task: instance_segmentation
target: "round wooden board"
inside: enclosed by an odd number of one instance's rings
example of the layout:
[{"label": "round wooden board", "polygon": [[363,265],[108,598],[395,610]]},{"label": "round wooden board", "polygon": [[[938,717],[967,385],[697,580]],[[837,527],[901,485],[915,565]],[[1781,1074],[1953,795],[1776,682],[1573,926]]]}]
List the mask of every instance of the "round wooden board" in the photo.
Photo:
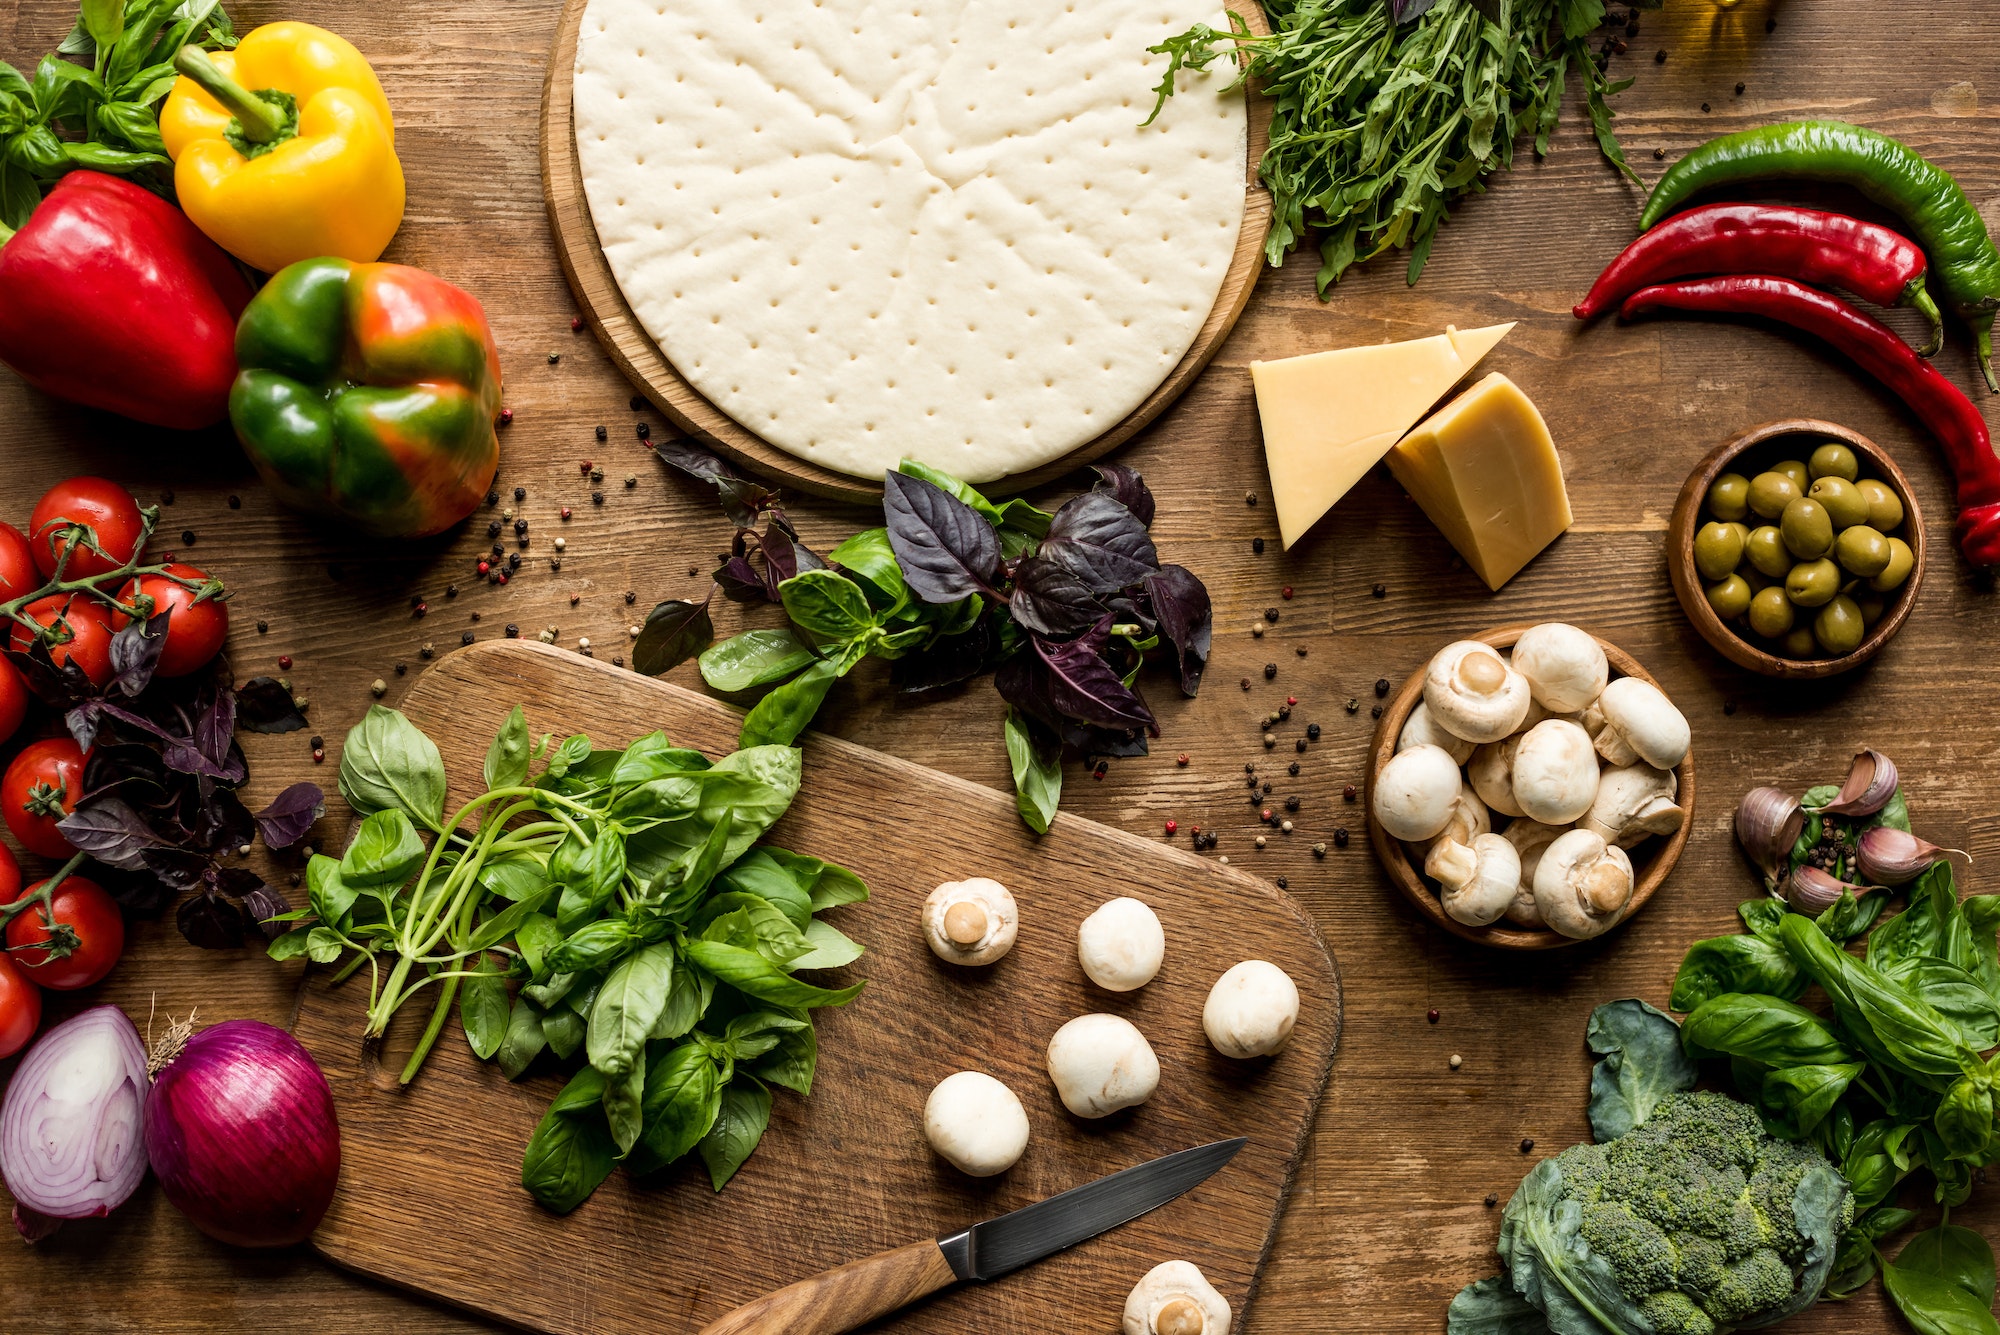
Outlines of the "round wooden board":
[{"label": "round wooden board", "polygon": [[[665,415],[701,445],[762,476],[832,499],[874,504],[882,496],[882,485],[816,466],[775,447],[728,416],[681,377],[626,303],[599,245],[581,180],[572,119],[572,91],[578,33],[587,0],[566,0],[548,62],[542,106],[540,150],[546,203],[562,269],[587,321],[615,363]],[[1245,210],[1234,254],[1211,311],[1192,345],[1168,375],[1133,411],[1098,437],[1034,469],[980,485],[982,492],[1007,495],[1052,481],[1112,451],[1152,421],[1194,381],[1235,325],[1263,268],[1263,244],[1270,225],[1272,199],[1258,178],[1257,167],[1268,141],[1271,102],[1246,88],[1248,119]],[[1258,0],[1224,0],[1258,36],[1270,33]]]}]

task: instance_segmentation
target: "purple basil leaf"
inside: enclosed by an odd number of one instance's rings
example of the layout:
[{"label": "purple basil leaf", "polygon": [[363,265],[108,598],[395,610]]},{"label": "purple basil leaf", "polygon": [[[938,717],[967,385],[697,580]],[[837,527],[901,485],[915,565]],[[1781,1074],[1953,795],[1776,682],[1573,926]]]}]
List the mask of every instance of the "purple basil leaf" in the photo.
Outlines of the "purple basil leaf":
[{"label": "purple basil leaf", "polygon": [[256,824],[249,811],[232,790],[214,786],[202,798],[194,813],[191,831],[193,844],[198,848],[215,854],[226,854],[252,842],[256,834]]},{"label": "purple basil leaf", "polygon": [[740,529],[754,528],[762,510],[775,499],[776,492],[752,480],[733,477],[719,477],[714,479],[720,504],[725,516]]},{"label": "purple basil leaf", "polygon": [[1093,466],[1100,479],[1092,490],[1109,494],[1127,508],[1144,525],[1149,527],[1155,516],[1155,501],[1139,472],[1127,466],[1098,464]]},{"label": "purple basil leaf", "polygon": [[166,640],[171,612],[171,607],[142,621],[131,621],[113,634],[109,648],[110,665],[114,674],[113,685],[128,698],[138,696],[152,681]]},{"label": "purple basil leaf", "polygon": [[983,616],[967,631],[940,639],[926,647],[893,661],[890,670],[891,682],[900,693],[920,694],[943,690],[966,682],[986,667],[995,648],[993,616]]},{"label": "purple basil leaf", "polygon": [[1146,755],[1150,752],[1145,729],[1121,730],[1084,725],[1065,720],[1063,727],[1063,741],[1088,761],[1104,758],[1126,758]]},{"label": "purple basil leaf", "polygon": [[212,865],[210,857],[195,851],[168,845],[150,847],[142,851],[142,865],[163,883],[176,890],[185,890],[199,887],[205,883],[205,874]]},{"label": "purple basil leaf", "polygon": [[96,695],[96,690],[77,662],[69,661],[57,666],[46,643],[37,639],[24,651],[9,649],[6,656],[20,673],[29,690],[46,705],[59,711]]},{"label": "purple basil leaf", "polygon": [[237,727],[244,731],[263,734],[282,734],[305,729],[309,724],[295,704],[292,693],[273,677],[261,676],[249,680],[236,690]]},{"label": "purple basil leaf", "polygon": [[156,751],[145,745],[99,738],[96,744],[87,750],[83,780],[85,800],[110,792],[131,794],[133,790],[150,790],[148,797],[164,791],[168,781]]},{"label": "purple basil leaf", "polygon": [[1089,586],[1067,568],[1040,557],[1031,556],[1023,559],[1014,572],[1014,586],[1007,609],[1017,623],[1032,631],[1057,638],[1068,638],[1091,628],[1106,613]]},{"label": "purple basil leaf", "polygon": [[1398,25],[1419,17],[1435,6],[1438,0],[1390,0],[1391,22]]},{"label": "purple basil leaf", "polygon": [[255,814],[254,818],[266,845],[274,849],[288,848],[301,840],[325,811],[324,793],[316,784],[301,782],[286,788],[263,810]]},{"label": "purple basil leaf", "polygon": [[188,898],[176,913],[176,922],[182,934],[191,944],[204,949],[236,949],[245,943],[246,915],[240,907],[215,895],[205,893]]},{"label": "purple basil leaf", "polygon": [[1102,727],[1125,729],[1156,726],[1154,716],[1141,698],[1127,686],[1101,653],[1111,620],[1107,615],[1092,631],[1070,642],[1053,642],[1038,636],[1032,639],[1032,658],[1039,661],[1051,678],[1046,688],[1048,699],[1061,716]]},{"label": "purple basil leaf", "polygon": [[234,737],[237,704],[235,692],[225,687],[217,692],[209,707],[198,717],[194,730],[194,741],[198,751],[215,766],[227,768]]},{"label": "purple basil leaf", "polygon": [[1137,624],[1143,633],[1139,638],[1154,634],[1158,628],[1157,619],[1140,601],[1126,594],[1119,595],[1102,599],[1102,609],[1112,613],[1114,624]]},{"label": "purple basil leaf", "polygon": [[1096,593],[1110,593],[1139,584],[1159,567],[1157,552],[1145,526],[1133,512],[1108,492],[1092,491],[1074,497],[1057,511],[1038,555],[1068,569]]},{"label": "purple basil leaf", "polygon": [[226,867],[213,863],[205,874],[205,880],[217,892],[234,899],[240,899],[257,890],[265,888],[264,882],[256,872],[244,867]]},{"label": "purple basil leaf", "polygon": [[1158,621],[1159,634],[1174,646],[1181,688],[1185,696],[1196,696],[1212,642],[1212,609],[1209,595],[1201,580],[1181,566],[1170,564],[1145,580],[1144,588]]},{"label": "purple basil leaf", "polygon": [[885,474],[884,510],[888,539],[909,588],[922,601],[934,604],[957,602],[973,594],[988,591],[997,578],[1001,557],[1000,546],[991,526],[974,509],[928,481],[891,470]]},{"label": "purple basil leaf", "polygon": [[684,440],[671,440],[657,443],[654,450],[662,462],[679,472],[696,480],[713,483],[719,479],[736,477],[732,467],[716,456],[688,443]]},{"label": "purple basil leaf", "polygon": [[230,751],[225,733],[225,756],[218,762],[205,755],[192,738],[175,735],[151,720],[104,699],[84,701],[69,712],[66,718],[73,739],[82,747],[91,744],[106,717],[116,720],[134,729],[159,739],[161,760],[170,769],[231,783],[240,783],[246,775],[240,754]]},{"label": "purple basil leaf", "polygon": [[675,600],[658,604],[648,616],[640,634],[633,644],[632,663],[635,670],[645,675],[658,676],[703,652],[715,639],[707,598],[699,603]]},{"label": "purple basil leaf", "polygon": [[272,940],[292,929],[294,925],[291,921],[276,922],[268,921],[291,910],[285,897],[260,881],[260,885],[243,896],[243,911],[255,922],[267,941]]},{"label": "purple basil leaf", "polygon": [[77,808],[58,822],[57,828],[75,848],[108,865],[127,870],[140,870],[147,867],[143,851],[165,845],[129,804],[116,797],[107,797]]},{"label": "purple basil leaf", "polygon": [[763,577],[745,556],[731,556],[714,571],[714,581],[729,601],[745,604],[761,604],[772,600],[772,595],[766,586]]}]

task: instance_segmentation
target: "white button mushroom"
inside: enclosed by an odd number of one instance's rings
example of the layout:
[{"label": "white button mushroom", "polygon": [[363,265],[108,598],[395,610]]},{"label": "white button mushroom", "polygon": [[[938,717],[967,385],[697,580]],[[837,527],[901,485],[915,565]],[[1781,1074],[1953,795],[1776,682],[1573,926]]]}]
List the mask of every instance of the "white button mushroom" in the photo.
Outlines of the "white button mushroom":
[{"label": "white button mushroom", "polygon": [[1433,722],[1456,736],[1477,743],[1495,742],[1519,730],[1529,707],[1530,692],[1527,680],[1509,666],[1492,646],[1476,641],[1457,641],[1440,650],[1427,667],[1423,698]]},{"label": "white button mushroom", "polygon": [[1175,1260],[1160,1264],[1141,1279],[1128,1296],[1122,1317],[1123,1335],[1228,1335],[1231,1324],[1231,1309],[1220,1293],[1211,1286],[1198,1268],[1187,1261]]},{"label": "white button mushroom", "polygon": [[978,877],[939,885],[928,898],[923,909],[923,926],[930,948],[939,958],[955,964],[974,966],[991,964],[1007,954],[1016,940],[1019,914],[1013,897],[998,881]]},{"label": "white button mushroom", "polygon": [[1375,780],[1370,798],[1375,816],[1391,837],[1419,843],[1440,834],[1450,819],[1463,785],[1458,765],[1442,747],[1422,745],[1396,754],[1384,765]]},{"label": "white button mushroom", "polygon": [[1596,749],[1611,766],[1625,766],[1640,758],[1657,769],[1672,769],[1682,761],[1690,745],[1690,728],[1684,716],[1658,688],[1637,677],[1622,677],[1608,684],[1595,704],[1605,723],[1595,739]]},{"label": "white button mushroom", "polygon": [[1618,922],[1634,891],[1634,872],[1626,853],[1588,830],[1575,829],[1564,834],[1547,847],[1538,866],[1534,883],[1537,909],[1547,927],[1572,938],[1590,938],[1602,933]]},{"label": "white button mushroom", "polygon": [[1523,927],[1536,928],[1545,926],[1535,902],[1534,878],[1543,854],[1549,845],[1567,831],[1565,827],[1550,826],[1525,818],[1512,821],[1501,835],[1516,848],[1520,860],[1520,877],[1517,892],[1505,915],[1509,921]]},{"label": "white button mushroom", "polygon": [[1474,855],[1470,845],[1476,837],[1491,832],[1491,817],[1484,804],[1469,788],[1461,791],[1445,829],[1424,848],[1424,871],[1432,878],[1455,886],[1471,875],[1470,869]]},{"label": "white button mushroom", "polygon": [[932,1090],[925,1109],[925,1134],[934,1151],[967,1175],[986,1178],[1004,1172],[1021,1158],[1031,1133],[1028,1118],[1020,1101],[1004,1083],[982,1072],[962,1071],[947,1077]]},{"label": "white button mushroom", "polygon": [[1411,712],[1399,736],[1395,750],[1400,752],[1419,745],[1435,745],[1448,752],[1457,764],[1464,765],[1473,753],[1474,744],[1456,736],[1436,725],[1429,712],[1428,706],[1419,701]]},{"label": "white button mushroom", "polygon": [[1165,944],[1163,928],[1154,910],[1136,898],[1123,897],[1107,902],[1085,919],[1078,931],[1078,952],[1082,970],[1098,986],[1112,992],[1128,992],[1144,986],[1154,978],[1162,966]]},{"label": "white button mushroom", "polygon": [[1545,824],[1565,824],[1575,821],[1590,809],[1599,785],[1599,763],[1590,737],[1580,725],[1551,717],[1524,734],[1514,750],[1511,781],[1512,796],[1525,816]]},{"label": "white button mushroom", "polygon": [[1477,794],[1491,810],[1509,817],[1521,817],[1524,813],[1513,792],[1513,770],[1518,746],[1524,734],[1519,734],[1508,738],[1476,748],[1466,767],[1466,777]]},{"label": "white button mushroom", "polygon": [[1511,665],[1527,680],[1534,700],[1552,713],[1558,714],[1582,710],[1599,696],[1608,681],[1608,661],[1597,639],[1574,626],[1554,622],[1536,625],[1523,632],[1513,649]]},{"label": "white button mushroom", "polygon": [[1078,1117],[1099,1118],[1146,1101],[1157,1088],[1161,1070],[1156,1054],[1140,1031],[1124,1018],[1107,1014],[1091,1014],[1075,1018],[1059,1029],[1048,1044],[1047,1068],[1064,1105]]},{"label": "white button mushroom", "polygon": [[1299,993],[1292,979],[1279,967],[1263,960],[1247,960],[1230,967],[1214,984],[1204,1005],[1203,1028],[1214,1048],[1226,1057],[1248,1058],[1271,1055],[1283,1049],[1296,1024],[1300,1007]]},{"label": "white button mushroom", "polygon": [[1428,859],[1425,869],[1439,880],[1441,905],[1450,917],[1467,925],[1484,926],[1501,918],[1512,905],[1521,887],[1521,860],[1515,847],[1502,835],[1485,833],[1475,836],[1470,845],[1451,845],[1455,852],[1462,849],[1464,856],[1441,860],[1439,870],[1434,872]]},{"label": "white button mushroom", "polygon": [[1597,797],[1578,825],[1627,850],[1650,836],[1671,834],[1684,824],[1687,812],[1676,803],[1677,779],[1672,771],[1655,769],[1642,762],[1603,771]]}]

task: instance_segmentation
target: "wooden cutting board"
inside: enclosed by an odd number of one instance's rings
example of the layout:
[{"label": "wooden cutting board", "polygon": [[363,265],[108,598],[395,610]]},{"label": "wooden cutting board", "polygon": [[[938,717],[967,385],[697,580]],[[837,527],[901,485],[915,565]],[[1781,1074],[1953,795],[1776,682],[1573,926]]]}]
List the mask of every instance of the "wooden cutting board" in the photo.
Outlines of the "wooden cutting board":
[{"label": "wooden cutting board", "polygon": [[[1268,883],[1161,843],[1063,815],[1038,839],[1018,822],[1011,797],[846,742],[813,736],[805,745],[805,786],[770,842],[850,866],[871,886],[870,902],[834,910],[830,918],[869,952],[844,974],[869,980],[858,1001],[820,1016],[821,1060],[810,1100],[779,1090],[767,1138],[724,1193],[714,1194],[695,1160],[640,1188],[620,1170],[572,1216],[539,1209],[518,1185],[520,1150],[562,1079],[545,1070],[513,1085],[469,1053],[455,1016],[417,1081],[399,1089],[394,1076],[423,1018],[408,1006],[379,1066],[360,1049],[366,973],[330,989],[321,970],[302,989],[294,1030],[327,1071],[340,1115],[343,1156],[339,1193],[313,1241],[335,1263],[537,1330],[594,1335],[692,1332],[742,1301],[827,1267],[983,1219],[1169,1151],[1241,1133],[1251,1142],[1229,1167],[1185,1197],[1132,1224],[1003,1280],[944,1293],[886,1326],[908,1332],[1117,1332],[1124,1294],[1154,1263],[1179,1257],[1197,1262],[1240,1313],[1251,1299],[1330,1068],[1342,1017],[1338,974],[1306,913]],[[410,692],[405,711],[441,745],[456,802],[476,793],[487,743],[515,702],[524,703],[533,733],[585,731],[602,744],[622,744],[655,728],[715,756],[732,749],[739,715],[709,698],[540,644],[505,641],[458,650],[433,666]],[[1067,1019],[1096,1010],[1126,1015],[1146,1033],[1162,1060],[1162,1086],[1148,1105],[1092,1123],[1068,1115],[1043,1070],[1046,1040]],[[960,1068],[990,1071],[1022,1097],[1034,1131],[1025,1158],[1004,1177],[974,1182],[934,1158],[922,1137],[922,1108],[934,1083]],[[1305,1006],[1291,1046],[1274,1059],[1240,1064],[1212,1053],[1199,1025],[1207,988],[1227,967],[1247,957],[1274,961],[1297,980]],[[991,969],[964,971],[932,957],[917,926],[920,904],[938,881],[990,874],[1014,890],[1023,916],[1017,948]],[[1162,975],[1138,994],[1110,995],[1088,984],[1075,959],[1076,926],[1101,901],[1129,893],[1156,907],[1169,947]]]}]

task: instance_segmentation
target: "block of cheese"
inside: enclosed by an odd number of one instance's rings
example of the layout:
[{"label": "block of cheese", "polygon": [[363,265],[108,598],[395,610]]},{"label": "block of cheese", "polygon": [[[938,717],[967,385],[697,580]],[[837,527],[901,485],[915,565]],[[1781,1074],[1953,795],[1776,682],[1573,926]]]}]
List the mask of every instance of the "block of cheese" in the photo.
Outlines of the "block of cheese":
[{"label": "block of cheese", "polygon": [[1370,470],[1406,432],[1514,327],[1511,323],[1463,332],[1448,327],[1444,334],[1403,342],[1339,349],[1269,362],[1252,361],[1251,369],[1282,543],[1288,549]]},{"label": "block of cheese", "polygon": [[1493,372],[1409,432],[1385,457],[1389,470],[1491,590],[1498,590],[1572,523],[1561,463],[1543,419],[1531,400],[1505,375]]}]

